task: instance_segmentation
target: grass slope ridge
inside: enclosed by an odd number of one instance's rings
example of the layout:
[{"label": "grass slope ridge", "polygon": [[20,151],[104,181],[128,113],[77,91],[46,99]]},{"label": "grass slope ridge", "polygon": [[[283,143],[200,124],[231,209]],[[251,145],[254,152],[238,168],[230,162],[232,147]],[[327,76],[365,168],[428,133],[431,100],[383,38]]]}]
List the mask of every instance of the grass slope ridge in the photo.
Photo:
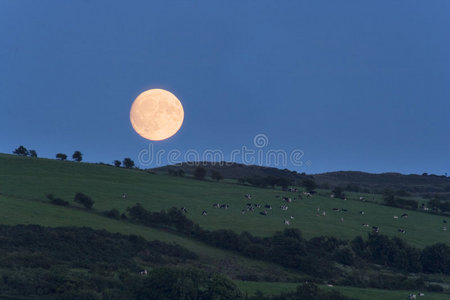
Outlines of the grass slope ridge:
[{"label": "grass slope ridge", "polygon": [[283,177],[299,182],[308,177],[312,176],[319,185],[326,186],[340,186],[344,187],[348,185],[359,186],[361,190],[365,189],[381,191],[385,189],[402,190],[412,193],[417,194],[438,193],[446,195],[450,195],[450,178],[445,176],[430,175],[404,174],[390,172],[377,174],[357,171],[346,171],[330,172],[306,175],[285,169],[253,165],[247,165],[236,163],[219,163],[205,162],[195,163],[191,162],[174,165],[164,166],[151,170],[159,172],[168,172],[169,169],[176,170],[181,169],[188,174],[193,174],[194,170],[199,166],[205,168],[210,175],[212,171],[217,171],[221,173],[224,178],[235,179],[255,176],[268,177],[266,176]]}]

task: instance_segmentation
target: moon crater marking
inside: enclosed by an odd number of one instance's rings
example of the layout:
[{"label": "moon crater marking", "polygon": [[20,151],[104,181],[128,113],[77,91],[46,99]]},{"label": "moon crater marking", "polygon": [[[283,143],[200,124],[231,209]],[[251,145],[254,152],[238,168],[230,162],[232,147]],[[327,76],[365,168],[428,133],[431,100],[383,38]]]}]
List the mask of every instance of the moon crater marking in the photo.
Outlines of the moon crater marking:
[{"label": "moon crater marking", "polygon": [[176,96],[166,90],[158,89],[151,89],[140,94],[133,103],[130,112],[130,120],[133,127],[136,132],[143,137],[150,140],[157,141],[166,139],[174,135],[180,128],[184,119],[184,111],[181,103]]}]

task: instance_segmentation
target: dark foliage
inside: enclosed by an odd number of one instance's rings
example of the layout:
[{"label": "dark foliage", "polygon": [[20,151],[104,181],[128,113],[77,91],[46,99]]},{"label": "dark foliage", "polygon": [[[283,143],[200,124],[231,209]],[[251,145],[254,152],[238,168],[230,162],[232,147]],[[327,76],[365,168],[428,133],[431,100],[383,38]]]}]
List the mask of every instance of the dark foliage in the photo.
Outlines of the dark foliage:
[{"label": "dark foliage", "polygon": [[113,163],[115,167],[120,167],[122,163],[120,162],[122,161],[116,160],[115,159]]},{"label": "dark foliage", "polygon": [[56,156],[56,158],[61,160],[65,160],[67,159],[67,155],[62,153],[57,153]]},{"label": "dark foliage", "polygon": [[339,187],[335,187],[332,192],[333,193],[335,198],[342,199],[346,198],[345,197],[345,194],[343,193],[343,189]]},{"label": "dark foliage", "polygon": [[74,198],[74,201],[78,203],[83,205],[85,208],[90,209],[91,209],[94,204],[94,202],[90,197],[86,195],[81,193],[77,193]]},{"label": "dark foliage", "polygon": [[20,146],[13,151],[13,155],[14,154],[21,156],[27,156],[29,155],[29,151],[23,146],[22,145]]},{"label": "dark foliage", "polygon": [[[145,294],[146,281],[148,277],[138,276],[139,267],[136,263],[136,259],[159,264],[182,262],[188,259],[195,259],[197,255],[180,246],[167,244],[159,241],[149,242],[139,236],[116,234],[84,228],[48,228],[35,225],[28,225],[8,226],[0,225],[0,295],[11,295],[13,299],[24,297],[53,299],[136,299],[140,295]],[[72,271],[74,269],[86,269],[90,272]],[[162,284],[173,286],[174,282],[160,282]],[[162,299],[167,295],[159,294],[157,299]],[[203,278],[208,278],[213,275],[205,274]],[[185,275],[189,274],[182,271],[175,271]]]},{"label": "dark foliage", "polygon": [[30,157],[38,158],[37,157],[37,152],[34,150],[29,150]]},{"label": "dark foliage", "polygon": [[121,217],[119,210],[118,210],[115,208],[112,209],[108,211],[105,211],[104,214],[106,216],[113,219],[120,219]]},{"label": "dark foliage", "polygon": [[222,174],[218,171],[212,171],[211,174],[211,178],[217,181],[222,180],[223,178]]},{"label": "dark foliage", "polygon": [[317,187],[317,185],[313,179],[305,179],[302,184],[308,192],[313,192]]},{"label": "dark foliage", "polygon": [[54,194],[48,194],[46,195],[47,199],[49,199],[52,204],[64,206],[69,206],[69,202],[66,201],[60,198],[56,198],[52,195]]},{"label": "dark foliage", "polygon": [[206,174],[206,169],[202,167],[197,167],[194,172],[193,174],[196,179],[198,179],[203,180],[205,178]]},{"label": "dark foliage", "polygon": [[72,156],[72,158],[74,161],[81,162],[82,160],[82,153],[79,151],[75,151]]},{"label": "dark foliage", "polygon": [[125,158],[122,163],[125,168],[133,168],[135,165],[134,161],[130,158]]}]

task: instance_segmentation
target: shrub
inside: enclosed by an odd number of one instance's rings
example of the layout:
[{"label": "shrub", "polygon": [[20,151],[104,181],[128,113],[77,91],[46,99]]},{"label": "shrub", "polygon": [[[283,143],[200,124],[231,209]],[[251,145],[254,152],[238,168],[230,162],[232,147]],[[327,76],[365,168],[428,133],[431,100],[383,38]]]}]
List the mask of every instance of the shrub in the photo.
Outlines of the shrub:
[{"label": "shrub", "polygon": [[90,209],[91,209],[94,203],[94,202],[90,197],[86,195],[81,193],[77,193],[74,198],[74,201],[78,203],[83,205],[85,208]]},{"label": "shrub", "polygon": [[49,199],[52,204],[64,206],[69,206],[69,202],[66,201],[60,198],[56,198],[52,195],[54,194],[48,194],[46,195],[47,199]]},{"label": "shrub", "polygon": [[116,219],[120,219],[121,216],[119,211],[115,208],[112,209],[104,212],[104,215],[110,218]]}]

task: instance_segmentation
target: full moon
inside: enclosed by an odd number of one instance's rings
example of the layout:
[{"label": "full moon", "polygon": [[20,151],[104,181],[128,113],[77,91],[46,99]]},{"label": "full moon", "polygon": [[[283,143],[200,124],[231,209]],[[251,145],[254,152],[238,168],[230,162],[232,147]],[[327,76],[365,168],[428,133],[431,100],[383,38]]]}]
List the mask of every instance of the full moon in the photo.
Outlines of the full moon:
[{"label": "full moon", "polygon": [[140,94],[133,102],[130,112],[130,121],[135,131],[144,138],[154,141],[164,140],[174,135],[180,128],[183,122],[184,116],[183,106],[176,96],[168,91],[160,89],[151,89]]}]

